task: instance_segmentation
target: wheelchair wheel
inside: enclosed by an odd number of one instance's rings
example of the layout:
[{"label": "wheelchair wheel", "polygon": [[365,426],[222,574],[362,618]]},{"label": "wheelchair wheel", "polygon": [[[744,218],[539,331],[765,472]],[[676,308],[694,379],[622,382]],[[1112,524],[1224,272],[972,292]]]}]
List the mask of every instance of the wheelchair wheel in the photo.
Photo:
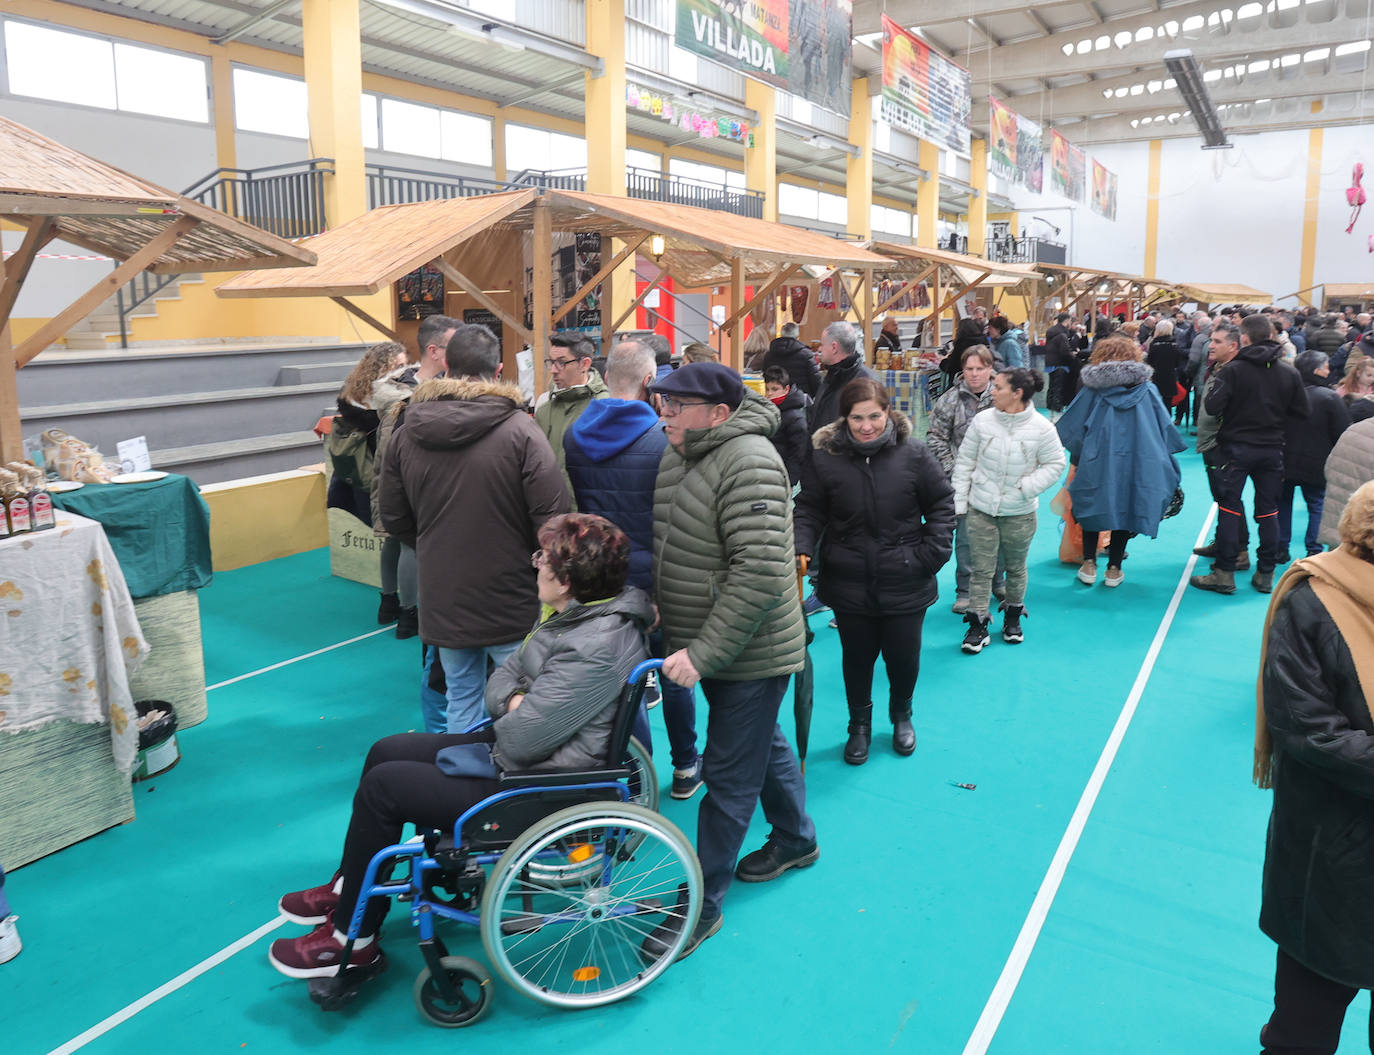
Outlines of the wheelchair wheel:
[{"label": "wheelchair wheel", "polygon": [[[499,977],[524,994],[543,1003],[572,1008],[598,1006],[623,998],[648,984],[670,965],[696,925],[701,910],[702,873],[694,851],[682,832],[665,818],[639,805],[593,802],[563,809],[524,833],[497,862],[482,899],[481,926],[484,945]],[[680,917],[682,927],[666,946],[659,943],[647,957],[640,949],[647,937],[671,916]],[[533,864],[575,866],[577,879],[553,886],[533,875]]]},{"label": "wheelchair wheel", "polygon": [[428,965],[419,974],[413,988],[414,1000],[421,1014],[437,1025],[448,1028],[460,1028],[475,1023],[489,1011],[493,999],[490,973],[477,961],[461,956],[445,956],[440,961],[449,982],[458,992],[459,1000],[452,1003],[444,997]]},{"label": "wheelchair wheel", "polygon": [[[631,737],[627,746],[625,764],[632,771],[629,779],[630,801],[651,810],[657,811],[660,793],[657,777],[650,754],[638,740]],[[576,863],[562,862],[553,864],[542,861],[532,862],[529,867],[531,880],[554,885],[580,882],[600,869],[601,864],[598,856]],[[632,850],[643,836],[633,833],[628,836],[627,843]]]}]

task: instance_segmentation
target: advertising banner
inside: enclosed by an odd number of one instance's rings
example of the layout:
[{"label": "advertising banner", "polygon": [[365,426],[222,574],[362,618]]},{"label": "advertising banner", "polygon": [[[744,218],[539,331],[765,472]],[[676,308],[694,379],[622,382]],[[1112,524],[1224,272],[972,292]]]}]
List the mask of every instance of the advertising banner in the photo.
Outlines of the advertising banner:
[{"label": "advertising banner", "polygon": [[1073,201],[1084,201],[1086,188],[1086,157],[1082,150],[1074,146],[1056,130],[1051,130],[1051,188]]},{"label": "advertising banner", "polygon": [[1019,140],[1018,115],[994,97],[989,96],[989,135],[987,156],[989,169],[997,175],[1005,179],[1017,181],[1018,173],[1017,161]]},{"label": "advertising banner", "polygon": [[893,127],[968,157],[970,153],[971,80],[969,72],[933,50],[929,46],[884,15],[882,20],[883,60],[881,115]]},{"label": "advertising banner", "polygon": [[783,89],[799,97],[847,117],[850,111],[852,0],[677,0],[675,46]]},{"label": "advertising banner", "polygon": [[1116,221],[1117,203],[1117,176],[1094,159],[1092,167],[1092,182],[1091,207],[1093,211],[1112,221]]},{"label": "advertising banner", "polygon": [[1030,190],[1040,194],[1043,190],[1043,140],[1041,127],[1024,116],[1017,114],[1017,181]]}]

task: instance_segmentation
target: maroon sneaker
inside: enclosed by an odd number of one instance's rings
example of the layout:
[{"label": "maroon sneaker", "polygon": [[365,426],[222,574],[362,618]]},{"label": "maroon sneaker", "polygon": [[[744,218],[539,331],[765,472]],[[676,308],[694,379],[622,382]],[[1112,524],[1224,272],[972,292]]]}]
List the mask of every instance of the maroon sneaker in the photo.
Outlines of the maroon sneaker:
[{"label": "maroon sneaker", "polygon": [[329,920],[338,904],[342,883],[342,873],[338,871],[328,884],[283,895],[279,902],[279,913],[293,922],[308,926],[316,926]]},{"label": "maroon sneaker", "polygon": [[[273,942],[269,950],[269,961],[276,970],[289,977],[303,979],[331,976],[337,973],[343,951],[343,943],[336,938],[333,923],[325,923],[303,936],[293,939],[280,939]],[[349,960],[349,967],[376,971],[384,960],[378,941],[374,939],[369,945],[361,949],[355,948]]]}]

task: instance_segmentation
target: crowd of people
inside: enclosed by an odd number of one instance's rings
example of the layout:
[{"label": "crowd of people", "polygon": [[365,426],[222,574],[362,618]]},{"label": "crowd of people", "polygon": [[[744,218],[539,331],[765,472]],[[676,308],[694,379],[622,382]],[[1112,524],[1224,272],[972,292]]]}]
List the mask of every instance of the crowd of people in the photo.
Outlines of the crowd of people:
[{"label": "crowd of people", "polygon": [[[597,370],[593,345],[577,333],[554,335],[546,354],[550,388],[531,409],[519,388],[502,380],[501,348],[487,329],[435,315],[421,325],[419,363],[401,364],[394,344],[371,349],[340,394],[340,420],[371,438],[372,474],[347,475],[397,563],[383,585],[425,644],[421,691],[425,732],[380,740],[365,763],[339,868],[328,883],[283,897],[282,912],[317,929],[273,944],[272,962],[296,978],[335,970],[365,861],[410,821],[442,827],[495,784],[445,768],[445,752],[473,742],[488,744],[494,764],[557,769],[604,751],[609,707],[626,672],[646,653],[663,658],[659,686],[672,764],[671,795],[688,800],[704,785],[696,839],[705,882],[704,912],[682,955],[718,931],[730,882],[766,882],[820,856],[798,759],[776,719],[790,679],[804,668],[809,614],[832,610],[848,714],[843,761],[862,766],[872,748],[874,667],[885,663],[893,752],[906,757],[916,749],[913,709],[926,613],[937,597],[936,577],[953,555],[965,655],[988,646],[995,601],[1005,644],[1025,640],[1029,554],[1041,496],[1062,481],[1082,543],[1077,581],[1111,588],[1122,585],[1128,541],[1153,536],[1182,503],[1180,453],[1193,433],[1220,513],[1215,540],[1195,551],[1214,563],[1190,585],[1217,594],[1235,594],[1235,573],[1251,563],[1241,491],[1250,483],[1258,543],[1251,586],[1267,594],[1290,557],[1292,500],[1300,488],[1309,516],[1293,578],[1330,576],[1321,560],[1350,572],[1351,516],[1370,516],[1374,455],[1374,335],[1369,318],[1237,309],[1079,322],[1062,313],[1036,346],[1002,315],[961,319],[940,367],[951,383],[932,406],[924,439],[866,363],[861,334],[845,321],[830,322],[811,349],[792,323],[746,347],[765,392],[755,391],[709,347],[692,345],[679,363],[657,333],[617,343]],[[1293,653],[1287,634],[1296,606],[1321,604],[1285,579],[1275,599],[1267,662]],[[1281,787],[1294,716],[1269,706],[1293,687],[1265,694],[1275,787]],[[1280,952],[1280,990],[1309,993],[1322,968],[1291,949]],[[385,903],[368,906],[354,962],[370,964]],[[764,847],[739,857],[751,815],[760,803],[771,830]],[[797,563],[810,565],[815,593],[802,607]],[[1374,734],[1374,718],[1342,703],[1343,718]],[[705,735],[698,746],[697,687],[707,702]],[[672,914],[645,942],[672,940]],[[1265,924],[1284,950],[1288,924]],[[450,560],[452,539],[463,539],[463,560]],[[1362,972],[1327,974],[1363,986]],[[1028,365],[1043,354],[1046,376]]]}]

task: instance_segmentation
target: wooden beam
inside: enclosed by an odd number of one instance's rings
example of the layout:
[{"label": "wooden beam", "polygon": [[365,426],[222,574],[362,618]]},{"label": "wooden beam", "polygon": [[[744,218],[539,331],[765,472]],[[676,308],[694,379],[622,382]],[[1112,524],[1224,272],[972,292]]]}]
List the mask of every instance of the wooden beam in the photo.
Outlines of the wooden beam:
[{"label": "wooden beam", "polygon": [[21,246],[6,264],[0,265],[0,327],[8,322],[20,290],[40,249],[51,241],[54,235],[55,223],[50,217],[36,220],[27,230]]},{"label": "wooden beam", "polygon": [[547,388],[544,360],[547,354],[550,330],[548,321],[552,314],[552,220],[547,194],[541,193],[532,201],[532,266],[531,277],[532,321],[533,327],[529,341],[532,354],[534,378],[534,390],[536,397]]},{"label": "wooden beam", "polygon": [[131,279],[146,268],[195,227],[199,221],[186,217],[181,217],[125,260],[66,309],[51,319],[13,351],[17,367],[22,367]]},{"label": "wooden beam", "polygon": [[331,300],[354,316],[398,343],[404,343],[399,335],[390,327],[386,325],[362,308],[342,296],[331,296]]},{"label": "wooden beam", "polygon": [[17,390],[17,370],[10,339],[10,328],[7,320],[0,320],[0,460],[9,461],[22,460],[24,456]]},{"label": "wooden beam", "polygon": [[501,305],[483,291],[480,284],[467,277],[444,259],[440,257],[434,260],[433,264],[452,283],[460,287],[480,304],[499,318],[504,325],[511,326],[521,340],[532,345],[532,333],[523,326],[523,320],[515,318]]},{"label": "wooden beam", "polygon": [[630,243],[568,299],[551,318],[550,326],[555,327],[582,299],[588,293],[614,272],[626,259],[632,256],[649,237],[647,233],[639,236],[637,240]]},{"label": "wooden beam", "polygon": [[729,332],[731,344],[728,364],[738,373],[743,373],[743,314],[741,308],[746,305],[744,264],[742,258],[736,256],[731,263],[730,301],[734,320],[730,325]]},{"label": "wooden beam", "polygon": [[659,275],[650,283],[646,287],[614,322],[611,328],[612,335],[633,313],[647,297],[652,290],[657,289],[660,285],[669,275],[667,271],[661,269]]},{"label": "wooden beam", "polygon": [[950,307],[963,295],[976,288],[990,275],[992,271],[984,271],[977,278],[951,293],[932,313],[937,316]]},{"label": "wooden beam", "polygon": [[755,293],[748,303],[740,307],[737,312],[726,319],[721,328],[729,327],[741,316],[751,311],[755,305],[768,296],[774,293],[778,287],[784,283],[801,268],[800,264],[786,265],[763,287]]},{"label": "wooden beam", "polygon": [[918,276],[904,283],[892,297],[874,308],[874,317],[885,312],[905,294],[927,280],[940,265],[936,264],[930,266]]}]

